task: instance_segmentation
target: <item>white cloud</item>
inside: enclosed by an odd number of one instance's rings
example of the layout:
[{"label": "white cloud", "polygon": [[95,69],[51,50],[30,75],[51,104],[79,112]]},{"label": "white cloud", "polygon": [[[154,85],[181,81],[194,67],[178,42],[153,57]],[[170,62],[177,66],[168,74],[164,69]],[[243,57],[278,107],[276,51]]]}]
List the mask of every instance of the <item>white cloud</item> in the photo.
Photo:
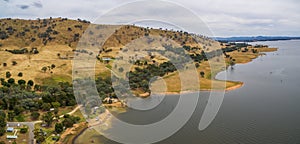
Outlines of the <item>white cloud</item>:
[{"label": "white cloud", "polygon": [[[254,0],[250,1],[246,0],[186,0],[185,1],[179,0],[171,0],[195,12],[211,29],[215,35],[220,36],[245,35],[300,35],[300,1],[296,0]],[[134,1],[134,0],[85,0],[66,0],[62,1],[58,0],[53,0],[49,1],[43,0],[29,0],[25,1],[21,0],[0,0],[0,17],[34,18],[41,17],[59,17],[80,18],[92,21],[96,20],[98,16],[108,11],[117,6]],[[146,13],[149,15],[167,15],[169,12],[162,9],[159,11],[154,11]],[[189,22],[188,18],[184,19],[183,18],[178,20]],[[126,17],[132,17],[132,15],[122,15],[126,20]],[[128,9],[128,11],[135,11],[135,9]]]}]

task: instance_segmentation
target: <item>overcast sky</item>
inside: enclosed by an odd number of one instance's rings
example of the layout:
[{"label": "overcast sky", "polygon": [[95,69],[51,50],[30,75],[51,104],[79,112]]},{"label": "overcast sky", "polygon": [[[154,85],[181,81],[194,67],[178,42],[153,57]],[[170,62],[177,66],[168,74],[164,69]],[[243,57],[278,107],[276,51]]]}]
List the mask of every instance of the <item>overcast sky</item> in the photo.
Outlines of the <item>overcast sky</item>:
[{"label": "overcast sky", "polygon": [[[281,35],[288,36],[300,36],[300,0],[216,0],[169,0],[192,11],[207,24],[214,36],[246,36],[269,35],[277,36]],[[53,17],[66,17],[75,19],[79,18],[88,20],[92,22],[102,15],[110,12],[116,8],[130,2],[135,2],[132,0],[47,0],[0,0],[0,17],[3,18],[10,17],[14,18],[35,19],[38,17],[42,18]],[[156,15],[165,16],[169,15],[170,11],[161,9],[158,4],[158,9],[147,13],[145,17],[152,15]],[[134,16],[129,12],[134,12],[138,9],[128,8],[129,13],[125,13],[121,16],[125,19]],[[185,19],[178,18],[178,20],[187,22],[193,20],[186,20],[190,17],[186,16]],[[141,8],[142,10],[146,8]]]}]

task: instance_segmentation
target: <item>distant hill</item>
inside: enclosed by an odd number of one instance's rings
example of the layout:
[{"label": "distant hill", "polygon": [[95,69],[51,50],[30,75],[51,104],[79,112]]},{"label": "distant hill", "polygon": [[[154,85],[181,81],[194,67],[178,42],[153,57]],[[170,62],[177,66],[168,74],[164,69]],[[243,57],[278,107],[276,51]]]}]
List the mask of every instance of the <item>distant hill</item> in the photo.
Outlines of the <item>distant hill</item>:
[{"label": "distant hill", "polygon": [[214,39],[221,42],[247,42],[264,41],[270,41],[287,40],[300,39],[300,37],[295,37],[279,36],[259,36],[255,37],[230,37],[226,38],[222,37],[216,37],[212,39]]}]

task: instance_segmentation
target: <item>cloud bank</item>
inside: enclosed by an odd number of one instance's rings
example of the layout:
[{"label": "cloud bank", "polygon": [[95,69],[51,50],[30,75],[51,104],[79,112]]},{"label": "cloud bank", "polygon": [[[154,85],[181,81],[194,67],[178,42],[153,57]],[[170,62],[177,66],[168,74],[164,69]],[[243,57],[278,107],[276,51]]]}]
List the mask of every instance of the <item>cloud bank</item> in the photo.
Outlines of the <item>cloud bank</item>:
[{"label": "cloud bank", "polygon": [[[250,1],[244,0],[226,0],[228,1],[220,0],[185,0],[184,2],[180,0],[170,0],[170,2],[176,3],[192,11],[200,17],[208,26],[214,34],[216,36],[235,36],[268,35],[300,36],[300,1],[296,0],[254,0]],[[31,19],[53,17],[66,17],[75,19],[79,18],[94,21],[101,15],[119,6],[131,2],[135,2],[132,0],[100,0],[66,0],[62,1],[58,0],[53,0],[49,1],[43,0],[0,0],[0,17],[3,18],[9,17]],[[149,15],[150,18],[153,15],[158,15],[167,16],[169,11],[160,10],[158,11],[145,13],[145,15]],[[124,13],[121,17],[132,17],[132,15],[127,15]],[[190,22],[182,17],[182,21]],[[133,8],[128,11],[135,11]]]}]

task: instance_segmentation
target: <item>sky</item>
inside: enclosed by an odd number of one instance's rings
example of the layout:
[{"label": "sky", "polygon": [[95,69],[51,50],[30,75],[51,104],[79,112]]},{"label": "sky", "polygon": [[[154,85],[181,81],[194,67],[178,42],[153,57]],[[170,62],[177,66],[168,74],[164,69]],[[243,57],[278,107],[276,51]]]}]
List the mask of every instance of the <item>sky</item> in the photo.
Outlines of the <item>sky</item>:
[{"label": "sky", "polygon": [[[300,0],[213,0],[168,0],[167,2],[181,7],[181,9],[172,10],[164,9],[164,5],[157,3],[152,4],[158,9],[145,11],[153,0],[146,0],[147,3],[138,7],[125,7],[129,4],[137,0],[47,0],[0,0],[0,18],[5,18],[9,17],[13,18],[30,19],[56,17],[65,17],[75,19],[79,18],[88,20],[92,22],[96,21],[100,16],[117,11],[121,9],[125,10],[128,12],[121,11],[123,15],[119,15],[119,18],[124,20],[129,19],[135,16],[134,12],[139,14],[143,14],[143,18],[170,17],[176,17],[177,21],[179,22],[188,24],[193,23],[194,18],[187,13],[185,15],[181,15],[183,8],[195,15],[207,26],[214,36],[230,37],[231,36],[257,36],[261,35],[268,36],[300,36]],[[156,27],[153,25],[149,24],[150,27]]]}]

